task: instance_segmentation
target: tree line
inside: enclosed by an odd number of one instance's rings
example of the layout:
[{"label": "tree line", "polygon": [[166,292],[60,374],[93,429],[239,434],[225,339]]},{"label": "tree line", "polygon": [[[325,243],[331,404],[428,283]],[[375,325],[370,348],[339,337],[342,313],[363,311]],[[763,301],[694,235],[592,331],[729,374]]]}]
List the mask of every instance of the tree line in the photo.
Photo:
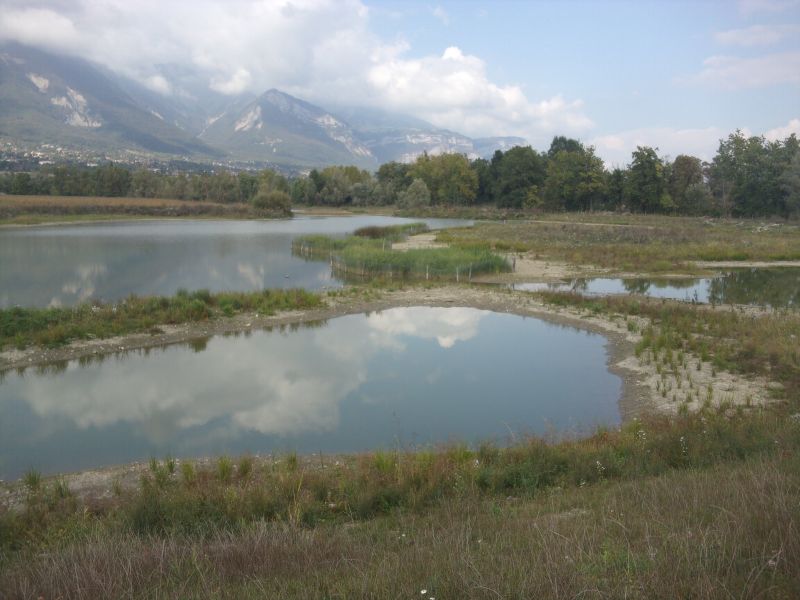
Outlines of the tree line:
[{"label": "tree line", "polygon": [[230,173],[225,172],[190,174],[128,169],[112,164],[91,168],[56,166],[33,173],[10,173],[0,176],[0,192],[15,194],[157,197],[220,202],[251,202],[266,208],[276,203],[341,206],[394,206],[411,209],[429,206],[492,205],[502,208],[559,211],[625,210],[633,212],[696,215],[771,216],[800,216],[800,143],[794,134],[783,140],[771,141],[737,131],[721,141],[717,153],[709,163],[682,153],[673,160],[659,155],[655,148],[640,145],[632,154],[629,165],[607,169],[592,147],[564,136],[556,136],[545,153],[526,146],[496,152],[492,158],[471,160],[462,154],[421,155],[412,163],[391,162],[381,165],[375,174],[352,166],[332,166],[289,179],[274,171]]},{"label": "tree line", "polygon": [[145,169],[134,170],[110,163],[96,167],[62,166],[49,166],[35,172],[8,173],[0,175],[0,193],[20,195],[37,195],[163,198],[221,203],[252,203],[258,208],[269,209],[289,208],[291,202],[289,181],[280,173],[267,169],[256,173],[242,172],[234,174],[227,171],[195,173],[168,173],[164,171]]}]

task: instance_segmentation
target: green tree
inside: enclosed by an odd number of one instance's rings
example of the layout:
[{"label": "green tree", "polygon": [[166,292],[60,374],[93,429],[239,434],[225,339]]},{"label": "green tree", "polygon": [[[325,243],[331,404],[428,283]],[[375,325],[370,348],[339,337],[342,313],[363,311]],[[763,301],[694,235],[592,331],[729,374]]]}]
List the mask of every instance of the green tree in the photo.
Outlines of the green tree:
[{"label": "green tree", "polygon": [[594,154],[594,148],[580,146],[578,150],[568,151],[562,149],[549,159],[547,165],[547,174],[544,192],[544,198],[547,207],[554,210],[564,209],[572,211],[579,210],[590,210],[603,205],[607,193],[605,169],[602,160]]},{"label": "green tree", "polygon": [[566,136],[554,136],[547,154],[548,158],[554,158],[560,151],[571,152],[579,152],[583,150],[583,145],[577,140],[565,137]]},{"label": "green tree", "polygon": [[696,214],[708,208],[693,204],[698,200],[697,189],[693,188],[691,196],[687,195],[687,190],[692,186],[703,185],[703,174],[702,163],[700,159],[692,156],[682,154],[677,156],[673,162],[669,171],[668,190],[671,197],[676,206],[678,212],[682,214]]},{"label": "green tree", "polygon": [[380,165],[376,175],[378,186],[376,191],[380,198],[380,204],[395,204],[398,200],[399,194],[407,188],[412,182],[412,178],[410,175],[410,165],[394,161]]},{"label": "green tree", "polygon": [[784,197],[785,211],[787,215],[800,215],[800,152],[795,152],[794,156],[781,175],[780,180],[781,189],[784,193]]},{"label": "green tree", "polygon": [[445,204],[449,205],[466,204],[472,204],[477,196],[478,184],[477,176],[470,166],[469,161],[465,155],[459,154],[443,154],[435,156],[430,156],[426,153],[417,158],[410,170],[411,175],[424,181],[430,192],[432,204]]},{"label": "green tree", "polygon": [[398,206],[407,209],[414,209],[429,206],[431,201],[431,194],[425,182],[421,178],[416,178],[407,189],[400,193],[398,200]]},{"label": "green tree", "polygon": [[626,180],[626,203],[631,210],[650,213],[670,211],[674,206],[668,192],[664,161],[657,154],[656,150],[650,147],[638,146],[636,151],[632,153],[633,160],[629,168]]},{"label": "green tree", "polygon": [[499,151],[495,152],[490,165],[489,171],[491,196],[498,206],[505,207],[519,208],[525,203],[530,188],[534,186],[539,187],[544,184],[546,172],[546,162],[543,156],[529,146],[523,147],[517,146],[503,153]]}]

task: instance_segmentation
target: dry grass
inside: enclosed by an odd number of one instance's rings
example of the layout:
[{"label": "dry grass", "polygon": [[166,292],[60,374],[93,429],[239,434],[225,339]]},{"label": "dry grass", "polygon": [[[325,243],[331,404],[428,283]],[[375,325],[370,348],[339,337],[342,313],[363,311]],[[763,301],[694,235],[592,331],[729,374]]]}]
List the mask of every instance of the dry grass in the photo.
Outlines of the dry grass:
[{"label": "dry grass", "polygon": [[[51,196],[24,196],[6,195],[0,197],[0,219],[9,222],[23,222],[28,219],[45,215],[63,218],[67,216],[78,216],[85,217],[91,215],[116,216],[146,216],[169,217],[215,216],[242,218],[253,218],[273,215],[267,212],[257,210],[249,204],[240,203],[226,204],[198,201],[188,201],[168,199]],[[275,216],[286,216],[282,213]]]},{"label": "dry grass", "polygon": [[538,257],[581,265],[593,265],[626,272],[688,271],[690,267],[687,262],[698,260],[710,261],[723,260],[800,260],[800,228],[795,224],[766,224],[754,221],[730,221],[673,217],[569,214],[565,215],[549,215],[535,221],[520,221],[481,223],[472,228],[453,229],[440,232],[438,239],[458,246],[486,248],[519,252],[530,252]]},{"label": "dry grass", "polygon": [[311,530],[284,523],[256,523],[234,531],[211,530],[200,536],[143,536],[121,531],[109,532],[98,527],[81,540],[61,542],[49,550],[14,560],[0,574],[4,598],[396,598],[778,598],[793,598],[800,587],[799,473],[797,457],[776,457],[732,465],[724,464],[702,471],[674,472],[632,483],[611,483],[566,490],[558,488],[529,500],[510,498],[495,500],[456,499],[424,514],[402,512],[345,527],[321,526]]}]

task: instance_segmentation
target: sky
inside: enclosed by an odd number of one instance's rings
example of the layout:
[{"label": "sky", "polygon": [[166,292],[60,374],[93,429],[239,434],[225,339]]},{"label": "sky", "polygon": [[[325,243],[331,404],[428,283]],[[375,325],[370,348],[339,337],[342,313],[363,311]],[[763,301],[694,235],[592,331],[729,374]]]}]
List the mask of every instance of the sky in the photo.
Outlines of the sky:
[{"label": "sky", "polygon": [[231,95],[277,88],[326,107],[346,105],[370,106],[405,113],[473,137],[509,135],[524,137],[538,150],[546,150],[553,135],[569,135],[593,146],[609,166],[627,164],[636,145],[648,145],[673,158],[682,152],[712,159],[720,140],[736,129],[776,140],[800,131],[800,0],[660,1],[508,1],[226,0],[0,0],[0,41],[11,40],[96,61],[166,95],[186,94],[169,75],[179,69],[191,71],[216,92]]}]

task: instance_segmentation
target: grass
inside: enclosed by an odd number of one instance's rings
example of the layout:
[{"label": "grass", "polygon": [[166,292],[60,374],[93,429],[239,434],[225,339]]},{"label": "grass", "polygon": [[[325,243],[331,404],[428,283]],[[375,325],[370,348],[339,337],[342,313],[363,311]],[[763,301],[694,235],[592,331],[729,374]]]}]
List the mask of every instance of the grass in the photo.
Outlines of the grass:
[{"label": "grass", "polygon": [[539,258],[581,265],[592,265],[624,272],[692,272],[691,261],[800,260],[800,229],[797,224],[779,223],[774,226],[755,221],[736,221],[657,216],[560,214],[539,216],[536,221],[483,222],[469,228],[443,230],[438,235],[438,240],[459,247],[530,253]]},{"label": "grass", "polygon": [[213,294],[205,290],[192,292],[180,291],[173,297],[130,297],[118,303],[84,304],[71,308],[15,308],[0,309],[0,349],[11,346],[21,349],[31,345],[53,347],[65,344],[73,340],[104,338],[132,333],[151,332],[157,333],[160,325],[203,321],[248,312],[270,315],[283,310],[317,308],[324,305],[321,295],[299,289],[267,290],[257,292],[225,292]]},{"label": "grass", "polygon": [[357,229],[353,232],[353,236],[373,239],[377,239],[395,242],[405,238],[410,235],[428,232],[429,230],[428,226],[424,223],[418,223],[414,223],[386,226],[368,226]]},{"label": "grass", "polygon": [[792,408],[800,408],[800,344],[800,313],[795,310],[772,311],[763,313],[743,310],[719,309],[676,302],[652,301],[617,296],[600,298],[560,292],[536,292],[540,297],[551,304],[572,306],[590,312],[639,317],[645,317],[648,323],[641,332],[642,338],[636,349],[637,355],[646,352],[661,359],[666,367],[676,373],[681,353],[690,353],[711,364],[712,368],[763,377],[781,385],[780,396],[789,399]]},{"label": "grass", "polygon": [[472,248],[421,248],[402,251],[392,249],[391,244],[408,234],[408,230],[402,228],[371,228],[366,234],[337,238],[321,235],[301,236],[293,240],[293,253],[314,260],[329,260],[335,270],[344,275],[365,278],[400,278],[466,280],[477,274],[511,271],[507,260],[488,250]]},{"label": "grass", "polygon": [[241,218],[286,217],[292,214],[281,212],[277,213],[257,210],[248,203],[219,204],[211,202],[167,199],[54,196],[25,196],[8,195],[0,197],[0,223],[9,224],[29,224],[43,221],[86,220],[125,216],[188,217],[215,216],[220,217]]},{"label": "grass", "polygon": [[191,477],[156,462],[136,490],[84,505],[57,483],[29,493],[22,512],[0,514],[0,587],[15,598],[37,593],[46,597],[116,596],[129,589],[134,596],[227,597],[385,597],[397,592],[418,597],[423,588],[436,597],[573,597],[583,590],[601,589],[612,597],[724,597],[727,589],[788,599],[800,580],[797,495],[800,490],[800,424],[769,413],[728,417],[710,412],[673,419],[654,419],[633,423],[619,430],[601,430],[588,439],[548,443],[536,438],[509,448],[455,446],[431,452],[377,452],[319,466],[286,458],[275,461],[222,460],[207,467],[191,466]]}]

